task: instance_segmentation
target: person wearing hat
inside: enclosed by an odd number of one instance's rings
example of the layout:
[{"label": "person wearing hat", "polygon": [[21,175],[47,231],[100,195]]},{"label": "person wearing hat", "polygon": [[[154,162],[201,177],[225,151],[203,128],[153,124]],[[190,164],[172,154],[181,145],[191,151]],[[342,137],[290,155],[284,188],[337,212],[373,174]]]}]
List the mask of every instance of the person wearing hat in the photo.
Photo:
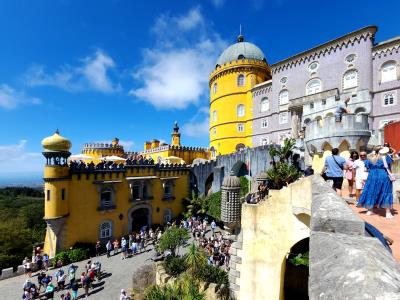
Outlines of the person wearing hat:
[{"label": "person wearing hat", "polygon": [[364,187],[363,193],[362,193],[357,205],[368,209],[367,215],[374,215],[373,211],[374,207],[386,209],[386,218],[389,219],[393,218],[391,211],[393,203],[393,189],[391,169],[391,165],[393,161],[389,155],[389,147],[383,147],[379,152],[377,156],[370,158],[364,162],[366,170],[368,171],[368,177]]}]

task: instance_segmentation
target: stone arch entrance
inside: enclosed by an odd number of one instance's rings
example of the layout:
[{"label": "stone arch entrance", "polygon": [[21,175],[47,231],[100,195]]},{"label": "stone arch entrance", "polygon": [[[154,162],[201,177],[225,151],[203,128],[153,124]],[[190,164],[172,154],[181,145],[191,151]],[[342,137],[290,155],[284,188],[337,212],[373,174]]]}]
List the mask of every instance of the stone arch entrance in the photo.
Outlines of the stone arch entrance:
[{"label": "stone arch entrance", "polygon": [[233,166],[231,170],[235,176],[239,177],[247,175],[249,175],[248,169],[245,163],[244,162],[239,160]]},{"label": "stone arch entrance", "polygon": [[292,262],[289,261],[299,254],[303,254],[309,251],[309,237],[301,240],[291,247],[290,251],[286,259],[285,271],[284,280],[284,291],[285,299],[296,299],[303,300],[309,299],[308,294],[308,284],[309,270],[308,266],[302,265],[296,265]]},{"label": "stone arch entrance", "polygon": [[209,192],[212,187],[212,185],[214,178],[214,173],[211,173],[206,180],[205,185],[205,195],[208,195]]},{"label": "stone arch entrance", "polygon": [[151,224],[151,207],[148,205],[137,205],[129,211],[128,216],[128,222],[129,232],[138,231],[144,226],[150,226]]}]

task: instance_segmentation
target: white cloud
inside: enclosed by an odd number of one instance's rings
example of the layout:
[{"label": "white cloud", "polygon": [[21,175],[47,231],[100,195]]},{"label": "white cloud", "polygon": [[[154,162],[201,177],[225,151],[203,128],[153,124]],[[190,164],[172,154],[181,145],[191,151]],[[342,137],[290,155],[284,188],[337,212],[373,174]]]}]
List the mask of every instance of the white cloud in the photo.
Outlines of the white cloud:
[{"label": "white cloud", "polygon": [[225,2],[225,0],[210,0],[213,5],[218,8],[223,6]]},{"label": "white cloud", "polygon": [[158,109],[183,109],[192,104],[198,104],[202,96],[208,95],[208,77],[214,66],[216,59],[227,44],[210,27],[202,15],[199,7],[190,10],[187,14],[178,17],[163,15],[158,18],[152,30],[156,37],[156,47],[144,50],[144,64],[134,72],[134,79],[139,81],[140,87],[130,90],[131,95],[151,104]]},{"label": "white cloud", "polygon": [[45,161],[41,154],[37,152],[30,152],[26,149],[27,141],[25,140],[19,140],[18,144],[6,145],[0,145],[0,173],[15,172],[15,173],[32,172],[40,172],[44,165]]},{"label": "white cloud", "polygon": [[183,134],[192,137],[197,138],[201,138],[208,137],[209,135],[209,108],[205,106],[199,108],[197,113],[192,117],[190,121],[182,126],[182,130]]},{"label": "white cloud", "polygon": [[4,84],[0,84],[0,107],[9,110],[14,109],[21,105],[28,104],[35,104],[33,105],[41,104],[41,99],[33,97],[27,96],[24,92],[18,91],[8,85]]},{"label": "white cloud", "polygon": [[112,58],[99,48],[93,55],[83,58],[77,66],[64,65],[57,71],[51,74],[47,73],[43,65],[35,65],[29,68],[25,73],[23,77],[25,82],[30,86],[53,86],[74,92],[92,89],[105,93],[111,93],[120,90],[120,85],[113,82],[108,72],[116,67]]}]

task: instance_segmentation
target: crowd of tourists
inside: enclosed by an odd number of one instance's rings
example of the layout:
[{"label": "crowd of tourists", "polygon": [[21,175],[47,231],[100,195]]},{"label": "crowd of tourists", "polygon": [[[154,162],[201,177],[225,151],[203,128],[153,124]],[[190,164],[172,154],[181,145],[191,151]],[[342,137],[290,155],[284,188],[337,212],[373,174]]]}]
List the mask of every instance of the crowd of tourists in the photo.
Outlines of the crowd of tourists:
[{"label": "crowd of tourists", "polygon": [[375,214],[373,209],[378,208],[385,209],[387,219],[393,218],[391,211],[393,204],[393,181],[395,181],[395,177],[392,173],[391,167],[393,162],[399,158],[399,154],[386,142],[383,147],[377,147],[369,154],[365,151],[358,152],[353,150],[347,160],[339,155],[339,148],[332,149],[332,155],[326,157],[324,166],[321,174],[325,179],[333,181],[333,187],[340,196],[342,195],[342,187],[344,179],[347,180],[349,197],[355,199],[355,205],[366,208],[367,210],[366,214],[371,215]]},{"label": "crowd of tourists", "polygon": [[41,297],[45,297],[45,299],[54,299],[55,292],[66,292],[60,294],[60,299],[65,300],[73,300],[78,298],[78,289],[83,288],[85,297],[89,297],[90,289],[94,289],[94,283],[96,279],[100,282],[102,273],[101,268],[101,263],[97,261],[93,262],[89,260],[80,276],[77,274],[78,266],[71,264],[68,268],[64,268],[60,262],[57,262],[54,274],[50,275],[48,268],[43,265],[37,265],[36,283],[31,276],[32,270],[27,273],[28,278],[23,285],[23,292],[22,299],[29,300]]}]

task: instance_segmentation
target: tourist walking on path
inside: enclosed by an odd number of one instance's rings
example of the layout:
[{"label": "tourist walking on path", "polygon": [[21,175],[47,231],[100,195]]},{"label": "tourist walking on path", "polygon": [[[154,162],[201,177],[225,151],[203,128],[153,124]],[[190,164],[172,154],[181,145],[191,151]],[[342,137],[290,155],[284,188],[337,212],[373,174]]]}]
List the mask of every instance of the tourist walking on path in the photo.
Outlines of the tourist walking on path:
[{"label": "tourist walking on path", "polygon": [[107,258],[110,258],[110,254],[112,249],[112,245],[110,240],[109,239],[106,245]]},{"label": "tourist walking on path", "polygon": [[359,159],[355,160],[353,166],[352,173],[353,171],[353,177],[355,181],[355,185],[356,193],[355,191],[356,205],[360,197],[360,195],[363,189],[368,176],[368,172],[365,171],[365,162],[367,158],[367,154],[365,151],[361,151],[363,152],[360,152]]},{"label": "tourist walking on path", "polygon": [[114,251],[114,255],[118,254],[119,243],[118,239],[115,239],[114,243],[113,241]]},{"label": "tourist walking on path", "polygon": [[118,299],[123,300],[130,300],[130,297],[128,297],[125,290],[123,288],[120,293],[120,298]]},{"label": "tourist walking on path", "polygon": [[216,223],[213,219],[211,223],[212,224],[210,224],[212,232],[212,236],[213,235],[215,234],[216,224]]},{"label": "tourist walking on path", "polygon": [[97,241],[96,246],[95,244],[96,256],[100,256],[101,252],[101,246],[100,241]]},{"label": "tourist walking on path", "polygon": [[364,190],[357,205],[368,209],[367,215],[373,215],[373,207],[381,208],[385,208],[386,212],[386,219],[394,218],[390,210],[393,204],[393,186],[390,173],[392,160],[388,154],[389,152],[389,147],[384,147],[379,151],[379,155],[366,161],[365,162],[365,166],[368,171],[368,177],[364,187]]},{"label": "tourist walking on path", "polygon": [[345,172],[345,176],[348,181],[348,185],[349,197],[352,198],[356,195],[353,194],[353,188],[355,179],[353,173],[354,163],[359,157],[358,153],[356,151],[352,151],[349,158],[346,162],[347,169]]},{"label": "tourist walking on path", "polygon": [[345,159],[338,155],[339,153],[339,148],[332,148],[332,155],[326,157],[324,165],[321,174],[326,180],[333,180],[333,187],[336,191],[339,196],[343,195],[342,194],[343,175],[343,171],[347,169],[346,163]]}]

